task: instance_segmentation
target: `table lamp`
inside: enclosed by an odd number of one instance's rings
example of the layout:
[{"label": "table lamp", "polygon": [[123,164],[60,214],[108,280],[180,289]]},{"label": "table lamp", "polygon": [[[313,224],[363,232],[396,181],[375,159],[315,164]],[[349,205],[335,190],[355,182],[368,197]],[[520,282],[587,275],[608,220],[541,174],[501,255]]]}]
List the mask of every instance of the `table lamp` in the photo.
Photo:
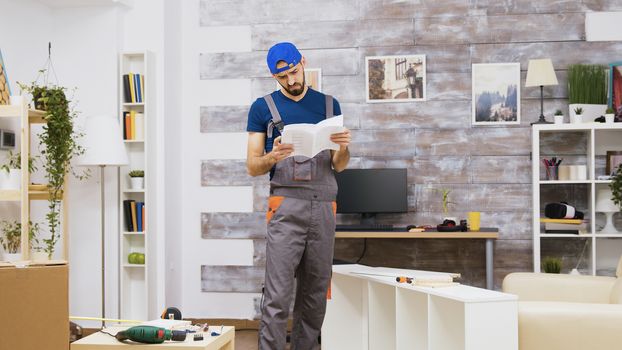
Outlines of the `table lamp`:
[{"label": "table lamp", "polygon": [[[102,319],[106,319],[105,312],[105,215],[104,168],[107,166],[119,166],[128,164],[128,157],[122,137],[122,131],[117,120],[113,116],[103,115],[98,115],[87,118],[85,124],[83,137],[81,143],[85,151],[77,160],[77,165],[82,166],[98,166],[100,170],[101,216],[101,268],[102,290]],[[102,320],[102,328],[106,322]]]},{"label": "table lamp", "polygon": [[551,124],[551,122],[546,121],[543,112],[543,86],[551,86],[558,85],[558,83],[551,59],[539,59],[529,60],[528,68],[525,87],[540,86],[541,113],[537,122],[531,123],[531,125],[536,124]]},{"label": "table lamp", "polygon": [[613,202],[612,197],[612,191],[609,189],[598,189],[595,208],[595,212],[601,212],[605,213],[606,217],[606,224],[604,228],[599,232],[603,233],[619,233],[613,224],[613,214],[620,211],[620,208]]}]

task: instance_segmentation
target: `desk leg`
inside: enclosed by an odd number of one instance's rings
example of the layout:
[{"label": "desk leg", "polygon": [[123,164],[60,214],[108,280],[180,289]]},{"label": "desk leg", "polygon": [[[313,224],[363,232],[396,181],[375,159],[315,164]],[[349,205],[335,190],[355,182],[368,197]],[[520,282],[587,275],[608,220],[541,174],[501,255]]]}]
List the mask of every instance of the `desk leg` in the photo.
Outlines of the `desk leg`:
[{"label": "desk leg", "polygon": [[491,290],[494,288],[493,281],[493,239],[486,239],[486,288]]},{"label": "desk leg", "polygon": [[234,338],[231,340],[220,349],[221,350],[235,350],[235,342]]}]

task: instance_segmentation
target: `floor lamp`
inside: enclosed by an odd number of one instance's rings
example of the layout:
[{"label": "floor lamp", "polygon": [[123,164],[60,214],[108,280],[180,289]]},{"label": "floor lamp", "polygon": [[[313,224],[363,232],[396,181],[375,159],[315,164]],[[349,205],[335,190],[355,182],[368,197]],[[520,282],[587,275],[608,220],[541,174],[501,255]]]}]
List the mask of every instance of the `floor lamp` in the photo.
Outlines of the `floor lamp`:
[{"label": "floor lamp", "polygon": [[87,118],[85,123],[84,134],[81,144],[83,145],[85,152],[78,160],[78,166],[97,166],[100,168],[101,230],[101,263],[102,307],[102,329],[105,325],[105,284],[105,209],[104,172],[105,166],[112,166],[116,167],[128,164],[128,159],[127,154],[122,137],[122,131],[117,120],[114,117],[106,115],[99,115]]},{"label": "floor lamp", "polygon": [[550,124],[552,123],[546,120],[543,111],[543,86],[547,86],[558,85],[558,83],[551,59],[539,59],[529,60],[525,87],[540,86],[540,91],[541,113],[537,121],[530,124]]}]

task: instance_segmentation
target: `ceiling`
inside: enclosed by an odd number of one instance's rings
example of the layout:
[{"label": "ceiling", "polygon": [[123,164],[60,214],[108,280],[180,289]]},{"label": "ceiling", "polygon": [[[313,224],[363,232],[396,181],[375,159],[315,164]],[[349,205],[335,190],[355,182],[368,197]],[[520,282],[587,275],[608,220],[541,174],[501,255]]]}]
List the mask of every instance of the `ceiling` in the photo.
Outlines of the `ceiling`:
[{"label": "ceiling", "polygon": [[134,6],[133,5],[133,0],[35,0],[38,2],[46,5],[50,7],[55,9],[60,8],[81,7],[90,6],[109,6],[122,5],[130,7]]}]

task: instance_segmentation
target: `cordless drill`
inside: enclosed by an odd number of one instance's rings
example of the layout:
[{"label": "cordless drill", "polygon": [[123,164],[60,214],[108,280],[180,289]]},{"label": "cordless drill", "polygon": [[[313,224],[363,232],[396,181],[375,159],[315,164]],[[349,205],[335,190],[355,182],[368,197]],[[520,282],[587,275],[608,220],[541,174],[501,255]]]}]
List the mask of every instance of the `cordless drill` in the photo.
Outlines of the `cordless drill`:
[{"label": "cordless drill", "polygon": [[128,339],[135,342],[151,344],[155,344],[162,343],[166,340],[180,341],[184,341],[186,337],[186,331],[171,331],[163,328],[151,326],[135,326],[123,331],[118,332],[115,337],[118,340],[122,342]]}]

